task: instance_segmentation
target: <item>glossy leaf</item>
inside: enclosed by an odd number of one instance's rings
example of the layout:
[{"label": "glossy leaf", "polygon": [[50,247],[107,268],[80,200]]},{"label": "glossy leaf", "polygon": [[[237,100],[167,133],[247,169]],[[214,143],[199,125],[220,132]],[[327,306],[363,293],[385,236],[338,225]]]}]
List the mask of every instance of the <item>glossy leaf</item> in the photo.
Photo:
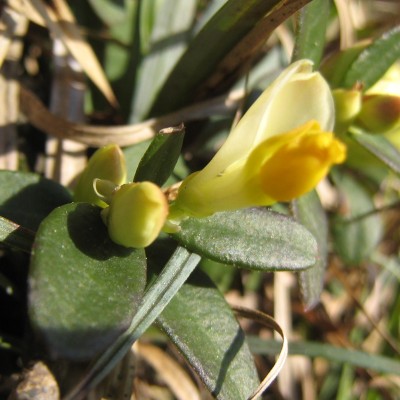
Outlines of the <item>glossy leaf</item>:
[{"label": "glossy leaf", "polygon": [[94,206],[82,203],[75,203],[58,208],[43,221],[36,235],[29,276],[29,312],[32,324],[45,343],[52,357],[79,360],[88,360],[106,348],[128,327],[142,297],[146,281],[146,258],[143,250],[133,250],[116,245],[109,239],[107,230],[100,217],[100,209]]},{"label": "glossy leaf", "polygon": [[70,193],[64,187],[53,181],[43,178],[36,174],[8,171],[0,171],[0,215],[24,227],[34,231],[37,229],[40,223],[54,208],[72,201]]},{"label": "glossy leaf", "polygon": [[400,174],[400,153],[384,136],[376,134],[354,133],[349,136],[360,145],[380,160],[395,172]]},{"label": "glossy leaf", "polygon": [[317,244],[311,233],[305,228],[286,216],[263,209],[248,209],[232,212],[221,212],[205,218],[190,218],[181,222],[181,231],[174,235],[181,244],[192,251],[219,262],[257,270],[300,270],[312,266],[315,262],[317,254]]},{"label": "glossy leaf", "polygon": [[246,342],[244,334],[225,300],[209,279],[197,270],[191,277],[188,282],[184,284],[162,313],[157,320],[159,325],[181,352],[209,390],[218,399],[246,399],[255,390],[259,383],[253,359]]},{"label": "glossy leaf", "polygon": [[302,8],[298,13],[295,47],[294,46],[292,61],[296,61],[304,58],[312,60],[314,63],[314,68],[318,68],[323,52],[325,43],[326,31],[329,19],[331,3],[330,0],[313,0]]},{"label": "glossy leaf", "polygon": [[342,85],[346,88],[351,88],[358,82],[363,82],[363,89],[366,90],[372,86],[389,68],[394,62],[400,58],[400,27],[396,27],[383,35],[378,39],[361,51],[346,73],[343,78]]},{"label": "glossy leaf", "polygon": [[366,189],[357,181],[348,175],[335,173],[333,175],[335,183],[343,199],[342,216],[335,219],[333,226],[334,242],[337,252],[342,258],[346,262],[350,264],[358,264],[367,258],[375,248],[381,238],[382,232],[382,222],[379,214],[369,213],[374,211],[374,205],[370,195]]},{"label": "glossy leaf", "polygon": [[313,191],[301,197],[293,202],[293,213],[297,221],[304,225],[314,236],[318,245],[318,256],[314,265],[310,268],[304,271],[299,272],[299,282],[302,294],[304,304],[307,309],[311,308],[319,302],[320,296],[323,289],[323,279],[327,263],[328,245],[328,223],[326,215],[318,196],[316,192]]},{"label": "glossy leaf", "polygon": [[184,127],[171,128],[171,133],[161,133],[156,136],[143,156],[139,164],[134,178],[134,182],[147,181],[153,182],[160,186],[164,184],[173,171],[178,160],[181,151],[184,135]]}]

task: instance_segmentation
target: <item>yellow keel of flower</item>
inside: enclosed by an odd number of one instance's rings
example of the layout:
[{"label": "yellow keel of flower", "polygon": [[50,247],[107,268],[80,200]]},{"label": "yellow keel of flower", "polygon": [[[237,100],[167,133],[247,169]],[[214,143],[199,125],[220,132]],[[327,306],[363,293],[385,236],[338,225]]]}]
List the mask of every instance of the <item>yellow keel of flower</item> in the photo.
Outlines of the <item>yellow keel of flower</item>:
[{"label": "yellow keel of flower", "polygon": [[[346,148],[344,144],[335,138],[332,133],[322,132],[319,128],[318,124],[314,123],[313,125],[306,124],[297,130],[298,134],[276,151],[262,166],[260,170],[260,179],[263,190],[267,194],[278,201],[289,201],[306,193],[313,189],[328,173],[332,165],[340,163],[344,161],[346,153]],[[285,140],[284,135],[279,138]],[[268,143],[262,144],[267,147]],[[288,135],[292,136],[290,132]]]},{"label": "yellow keel of flower", "polygon": [[219,211],[233,210],[246,207],[269,205],[279,201],[289,201],[310,191],[327,175],[332,165],[343,162],[346,154],[346,146],[334,137],[333,133],[322,131],[317,121],[310,121],[288,132],[273,136],[256,146],[249,155],[234,162],[222,171],[216,169],[213,176],[209,172],[204,175],[202,171],[191,175],[181,184],[176,201],[171,205],[169,219],[178,221],[186,216],[203,217]]}]

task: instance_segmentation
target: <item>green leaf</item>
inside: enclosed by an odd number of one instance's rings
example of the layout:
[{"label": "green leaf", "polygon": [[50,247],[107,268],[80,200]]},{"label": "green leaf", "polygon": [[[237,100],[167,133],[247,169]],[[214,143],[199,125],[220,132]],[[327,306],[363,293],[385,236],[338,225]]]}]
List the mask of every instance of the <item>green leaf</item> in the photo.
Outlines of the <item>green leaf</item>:
[{"label": "green leaf", "polygon": [[[400,361],[395,359],[383,356],[350,349],[343,348],[323,343],[298,341],[289,343],[289,355],[301,355],[309,357],[320,357],[331,361],[343,363],[348,363],[355,366],[381,373],[400,375]],[[251,349],[254,353],[262,355],[275,355],[279,353],[281,346],[281,342],[270,340],[261,339],[257,337],[249,336],[248,341]]]},{"label": "green leaf", "polygon": [[134,178],[134,182],[147,181],[151,181],[160,186],[164,184],[173,171],[178,160],[181,151],[184,135],[184,127],[170,128],[171,132],[165,133],[160,133],[154,138],[139,164]]},{"label": "green leaf", "polygon": [[72,201],[70,193],[62,186],[50,180],[43,178],[36,174],[10,171],[0,171],[0,215],[22,226],[31,230],[36,231],[40,223],[54,208]]},{"label": "green leaf", "polygon": [[400,153],[394,145],[382,135],[377,134],[357,133],[349,133],[349,136],[360,145],[380,160],[395,172],[400,174]]},{"label": "green leaf", "polygon": [[331,3],[330,0],[313,0],[299,11],[297,24],[295,45],[293,53],[292,61],[294,61],[306,58],[312,60],[314,63],[314,68],[317,69],[319,65],[323,53],[325,42],[327,25],[329,20]]},{"label": "green leaf", "polygon": [[125,1],[93,0],[89,0],[90,5],[94,10],[98,17],[107,25],[112,25],[119,24],[123,23],[127,13]]},{"label": "green leaf", "polygon": [[376,247],[380,240],[382,235],[382,221],[379,214],[373,213],[374,209],[374,205],[369,192],[357,181],[348,175],[334,172],[332,176],[343,200],[342,215],[338,217],[333,221],[332,228],[335,247],[340,257],[346,262],[350,264],[358,264],[367,258]]},{"label": "green leaf", "polygon": [[[310,0],[299,0],[288,2],[281,0],[227,0],[207,22],[191,41],[189,46],[177,63],[162,87],[151,110],[149,115],[160,115],[174,110],[193,101],[194,95],[199,88],[212,76],[218,80],[238,70],[265,41],[276,26]],[[240,51],[233,51],[240,42],[242,46]],[[257,24],[263,22],[262,30]],[[253,35],[249,38],[248,36],[252,31]],[[222,62],[226,62],[222,67]]]},{"label": "green leaf", "polygon": [[[145,54],[141,63],[137,85],[132,103],[133,104],[130,117],[130,122],[133,123],[143,120],[148,113],[151,106],[158,92],[164,83],[169,74],[184,51],[190,38],[190,30],[196,16],[197,0],[174,0],[173,5],[170,0],[159,0],[155,9],[154,22],[152,29],[150,43],[150,51]],[[143,6],[142,16],[146,15],[146,6]],[[148,22],[143,19],[142,24]]]},{"label": "green leaf", "polygon": [[315,263],[317,254],[317,245],[315,239],[309,231],[289,217],[260,208],[218,213],[206,218],[189,218],[181,223],[181,231],[173,236],[183,245],[192,251],[219,262],[257,270],[300,270],[310,267]]},{"label": "green leaf", "polygon": [[327,263],[328,246],[328,224],[327,217],[316,191],[312,191],[293,202],[293,213],[297,221],[304,225],[314,236],[318,245],[318,256],[315,264],[310,268],[304,271],[299,272],[299,282],[304,304],[307,309],[314,307],[319,301],[321,293],[323,289],[323,279]]},{"label": "green leaf", "polygon": [[141,142],[131,146],[123,148],[123,152],[126,160],[128,180],[134,177],[136,171],[141,160],[148,148],[152,141],[150,139],[145,141]]},{"label": "green leaf", "polygon": [[218,399],[246,399],[255,390],[259,383],[253,359],[246,342],[244,334],[225,300],[209,279],[197,270],[182,287],[157,319],[159,325],[181,352],[209,390]]},{"label": "green leaf", "polygon": [[150,286],[146,291],[136,313],[133,318],[129,327],[103,354],[90,369],[84,378],[64,399],[69,400],[79,399],[98,384],[115,366],[126,354],[134,343],[157,318],[174,296],[195,268],[200,260],[198,255],[189,253],[185,248],[178,247],[155,281]]},{"label": "green leaf", "polygon": [[23,251],[30,254],[31,249],[35,234],[31,231],[0,216],[0,241],[7,246]]},{"label": "green leaf", "polygon": [[332,89],[337,88],[343,88],[343,81],[346,74],[352,64],[366,47],[365,43],[359,43],[352,47],[348,48],[342,51],[334,53],[329,57],[325,60],[321,66],[321,71],[326,79],[327,79]]},{"label": "green leaf", "polygon": [[399,26],[382,35],[382,36],[364,49],[358,56],[347,71],[343,78],[342,86],[346,88],[351,88],[358,82],[363,82],[363,89],[366,90],[379,80],[389,68],[391,66],[400,58],[400,28]]},{"label": "green leaf", "polygon": [[29,314],[33,325],[44,341],[52,357],[76,360],[87,360],[104,350],[128,327],[142,297],[146,281],[146,258],[143,250],[133,250],[116,245],[109,239],[107,230],[100,217],[100,208],[85,203],[73,203],[54,210],[42,223],[36,236],[29,275]]}]

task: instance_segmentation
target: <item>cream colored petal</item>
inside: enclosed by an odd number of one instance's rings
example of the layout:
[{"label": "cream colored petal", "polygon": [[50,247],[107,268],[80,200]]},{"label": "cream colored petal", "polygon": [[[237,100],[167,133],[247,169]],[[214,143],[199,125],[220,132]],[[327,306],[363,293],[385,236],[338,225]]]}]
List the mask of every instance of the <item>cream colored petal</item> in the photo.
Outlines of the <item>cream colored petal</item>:
[{"label": "cream colored petal", "polygon": [[319,122],[323,130],[332,130],[334,122],[334,104],[328,84],[318,72],[312,72],[312,62],[308,60],[301,60],[294,63],[284,70],[281,74],[257,100],[246,113],[233,130],[222,147],[201,173],[201,179],[208,179],[223,171],[236,160],[247,157],[254,147],[270,137],[289,131],[310,120],[315,120]]}]

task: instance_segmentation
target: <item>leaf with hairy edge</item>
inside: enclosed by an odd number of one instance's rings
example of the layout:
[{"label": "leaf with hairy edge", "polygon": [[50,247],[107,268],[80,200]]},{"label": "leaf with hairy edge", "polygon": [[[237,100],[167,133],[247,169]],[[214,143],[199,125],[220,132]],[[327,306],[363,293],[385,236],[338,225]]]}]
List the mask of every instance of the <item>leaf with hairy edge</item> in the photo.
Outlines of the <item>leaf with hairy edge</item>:
[{"label": "leaf with hairy edge", "polygon": [[181,223],[181,231],[173,236],[183,245],[192,251],[219,262],[257,270],[301,270],[314,265],[317,255],[317,245],[314,237],[308,230],[290,218],[280,214],[260,208],[258,209],[248,209],[231,212],[222,212],[206,218],[189,218]]},{"label": "leaf with hairy edge", "polygon": [[64,187],[53,181],[43,178],[38,174],[9,171],[0,171],[0,215],[24,227],[34,231],[37,229],[40,223],[54,208],[72,201],[71,195]]},{"label": "leaf with hairy edge", "polygon": [[257,373],[252,356],[246,343],[244,334],[224,298],[207,276],[196,270],[189,279],[182,287],[157,319],[158,326],[167,334],[202,380],[211,393],[219,399],[246,399],[255,390],[259,383]]},{"label": "leaf with hairy edge", "polygon": [[400,27],[396,27],[383,35],[378,39],[361,51],[355,60],[347,70],[347,71],[343,78],[342,85],[346,88],[351,88],[358,82],[363,82],[363,89],[366,90],[379,80],[389,68],[392,65],[400,58]]},{"label": "leaf with hairy edge", "polygon": [[313,191],[295,200],[292,204],[293,213],[297,221],[304,225],[315,237],[318,245],[318,256],[315,264],[310,268],[304,271],[299,272],[299,282],[305,307],[309,309],[315,306],[319,301],[320,295],[323,289],[323,278],[327,263],[327,258],[328,250],[327,246],[328,240],[328,224],[327,217],[316,192]]},{"label": "leaf with hairy edge", "polygon": [[144,251],[129,249],[116,245],[109,239],[107,230],[100,217],[100,209],[92,205],[81,203],[74,203],[57,208],[45,219],[38,230],[34,244],[29,277],[29,313],[32,325],[44,341],[52,358],[60,357],[72,360],[87,360],[104,350],[128,327],[142,297],[146,282],[146,259]]}]

